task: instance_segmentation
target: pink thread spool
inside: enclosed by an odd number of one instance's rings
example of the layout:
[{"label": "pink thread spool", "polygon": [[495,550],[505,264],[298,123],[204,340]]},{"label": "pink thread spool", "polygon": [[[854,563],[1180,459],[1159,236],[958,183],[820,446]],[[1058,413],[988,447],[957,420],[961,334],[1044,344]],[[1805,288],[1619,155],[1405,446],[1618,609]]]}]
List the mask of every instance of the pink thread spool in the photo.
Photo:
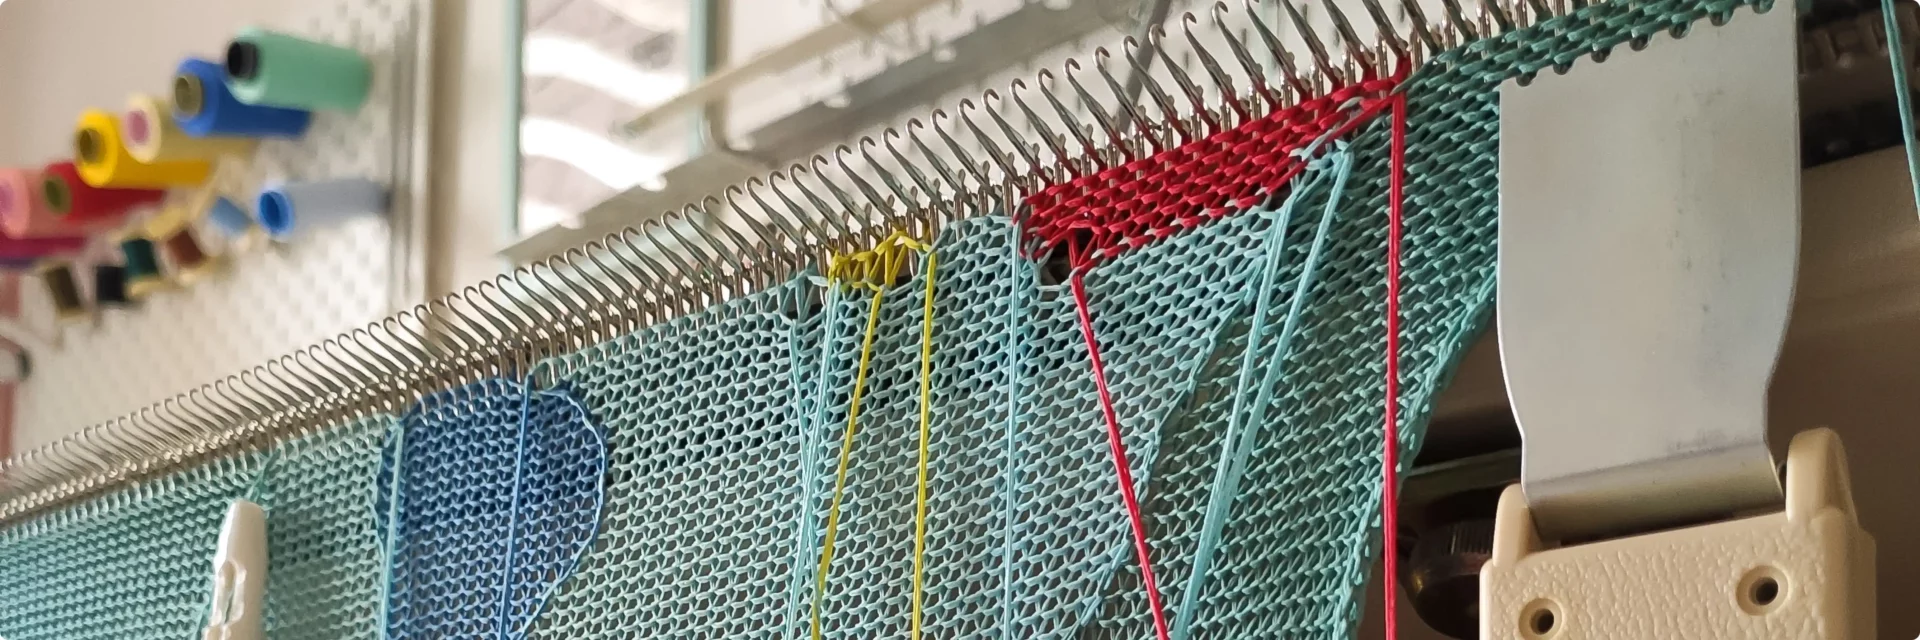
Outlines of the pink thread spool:
[{"label": "pink thread spool", "polygon": [[40,170],[24,168],[0,168],[0,234],[19,239],[80,237],[107,228],[107,224],[71,220],[52,210],[45,200],[43,187],[44,175]]}]

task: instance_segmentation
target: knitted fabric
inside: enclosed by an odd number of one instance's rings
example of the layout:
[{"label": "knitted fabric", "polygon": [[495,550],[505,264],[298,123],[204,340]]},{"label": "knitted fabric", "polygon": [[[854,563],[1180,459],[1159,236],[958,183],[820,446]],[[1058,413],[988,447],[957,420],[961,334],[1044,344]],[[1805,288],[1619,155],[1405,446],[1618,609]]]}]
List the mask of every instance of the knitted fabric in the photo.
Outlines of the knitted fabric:
[{"label": "knitted fabric", "polygon": [[[1287,371],[1265,395],[1263,421],[1196,607],[1194,638],[1350,638],[1363,584],[1378,544],[1388,126],[1378,115],[1356,119],[1343,135],[1355,164],[1339,194],[1326,184],[1298,192],[1299,149],[1379,91],[1400,90],[1409,102],[1402,306],[1403,450],[1416,451],[1435,398],[1492,307],[1496,227],[1499,82],[1559,66],[1590,63],[1589,53],[1702,25],[1703,18],[1741,20],[1745,0],[1607,2],[1439,54],[1395,85],[1316,102],[1091,180],[1042,191],[1026,230],[997,215],[951,224],[928,242],[940,265],[934,285],[924,626],[928,638],[1140,638],[1152,633],[1075,311],[1044,251],[1080,238],[1096,250],[1085,274],[1092,313],[1166,602],[1182,602],[1211,489],[1255,320],[1246,302],[1268,251],[1282,252],[1270,299],[1290,300],[1319,216],[1295,214],[1276,245],[1267,237],[1285,197],[1310,210],[1340,198],[1311,292],[1283,361]],[[604,431],[606,459],[604,512],[581,500],[513,504],[500,483],[454,484],[476,470],[438,464],[446,478],[421,478],[407,461],[398,543],[444,545],[446,575],[420,574],[428,547],[403,548],[388,603],[422,602],[421,580],[490,580],[503,567],[452,563],[458,553],[499,559],[517,526],[498,526],[499,504],[548,505],[558,532],[592,521],[599,530],[568,577],[575,536],[541,548],[508,598],[509,629],[530,622],[533,638],[804,638],[872,292],[838,287],[809,273],[767,290],[549,362],[576,403],[541,415],[585,414]],[[176,639],[194,633],[205,608],[211,550],[227,501],[247,493],[261,455],[203,465],[41,515],[0,531],[0,637]],[[881,303],[821,612],[826,638],[868,638],[904,634],[910,619],[924,283],[915,269]],[[273,569],[268,608],[274,637],[375,637],[382,601],[381,461],[387,423],[345,424],[278,448],[259,498],[268,507]],[[498,616],[502,592],[496,589],[443,607],[392,606],[391,629],[493,634],[499,623],[439,624],[427,609]],[[497,383],[464,396],[495,444],[527,391],[518,383]],[[486,505],[482,526],[423,518],[455,504]],[[1266,315],[1257,350],[1275,347],[1277,315]],[[498,444],[484,454],[450,456],[500,469]],[[542,473],[522,459],[506,468]]]}]

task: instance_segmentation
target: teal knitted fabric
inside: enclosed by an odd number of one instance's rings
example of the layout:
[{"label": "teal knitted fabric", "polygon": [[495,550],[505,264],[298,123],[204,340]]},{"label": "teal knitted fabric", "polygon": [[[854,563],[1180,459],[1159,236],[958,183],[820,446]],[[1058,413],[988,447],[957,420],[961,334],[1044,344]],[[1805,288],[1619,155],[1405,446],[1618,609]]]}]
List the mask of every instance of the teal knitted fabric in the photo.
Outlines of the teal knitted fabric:
[{"label": "teal knitted fabric", "polygon": [[[1346,140],[1355,162],[1342,190],[1325,181],[1103,261],[1086,276],[1092,310],[1166,603],[1183,601],[1229,421],[1264,415],[1194,613],[1194,638],[1346,638],[1352,635],[1377,542],[1382,408],[1388,122],[1376,118]],[[871,296],[806,273],[776,287],[549,362],[607,437],[606,505],[593,546],[533,623],[533,638],[687,637],[714,638],[806,637]],[[1144,638],[1152,632],[1073,302],[1046,267],[1015,252],[1015,228],[1005,217],[985,216],[950,225],[929,242],[935,255],[923,633],[930,638]],[[1416,450],[1435,397],[1491,310],[1496,222],[1499,82],[1584,61],[1589,52],[1692,27],[1709,16],[1739,20],[1746,0],[1661,0],[1602,4],[1438,55],[1403,83],[1408,109],[1403,293],[1403,449]],[[209,558],[226,502],[245,493],[263,459],[259,454],[203,466],[55,511],[0,531],[0,635],[9,638],[178,638],[194,633],[205,604]],[[902,636],[911,607],[925,255],[914,253],[912,276],[885,289],[820,610],[825,638]],[[269,609],[274,638],[374,637],[382,574],[372,505],[384,421],[341,426],[282,447],[263,485],[274,554]],[[1242,377],[1251,335],[1262,354],[1278,346],[1280,313],[1255,320],[1249,301],[1268,251],[1282,252],[1267,289],[1276,305],[1291,300],[1324,204],[1338,197],[1331,229],[1289,348]],[[1286,372],[1264,393],[1241,384],[1283,364]],[[1289,195],[1297,209],[1275,244],[1268,235]]]},{"label": "teal knitted fabric", "polygon": [[0,636],[12,640],[87,640],[172,639],[198,637],[209,606],[213,550],[230,501],[249,496],[267,510],[270,585],[265,609],[270,638],[309,640],[374,637],[382,563],[373,535],[371,484],[387,419],[369,419],[282,444],[269,451],[208,464],[122,490],[0,530]]}]

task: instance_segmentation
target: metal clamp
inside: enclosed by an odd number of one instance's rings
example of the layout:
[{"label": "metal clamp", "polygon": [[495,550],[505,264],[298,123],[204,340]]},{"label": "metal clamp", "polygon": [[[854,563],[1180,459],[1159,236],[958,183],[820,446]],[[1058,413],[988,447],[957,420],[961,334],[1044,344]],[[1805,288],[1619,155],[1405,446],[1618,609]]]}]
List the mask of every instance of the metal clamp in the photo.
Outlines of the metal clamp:
[{"label": "metal clamp", "polygon": [[1601,64],[1582,60],[1561,75],[1545,70],[1525,86],[1511,80],[1501,88],[1499,332],[1508,389],[1524,439],[1522,487],[1542,535],[1561,540],[1590,539],[1778,507],[1783,493],[1766,439],[1766,392],[1785,333],[1797,262],[1800,208],[1795,17],[1792,3],[1778,3],[1765,14],[1738,11],[1725,26],[1701,25],[1684,37],[1657,36],[1642,51],[1622,52]]}]

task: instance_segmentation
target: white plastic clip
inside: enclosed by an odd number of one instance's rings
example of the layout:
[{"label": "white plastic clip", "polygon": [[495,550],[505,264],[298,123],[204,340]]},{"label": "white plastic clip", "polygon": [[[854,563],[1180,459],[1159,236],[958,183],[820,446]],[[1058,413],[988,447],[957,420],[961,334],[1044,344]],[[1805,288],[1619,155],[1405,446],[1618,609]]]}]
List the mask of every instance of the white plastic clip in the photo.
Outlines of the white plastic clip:
[{"label": "white plastic clip", "polygon": [[245,500],[234,500],[228,509],[213,558],[212,602],[203,636],[203,640],[259,640],[264,638],[263,604],[268,572],[265,513],[259,505]]}]

